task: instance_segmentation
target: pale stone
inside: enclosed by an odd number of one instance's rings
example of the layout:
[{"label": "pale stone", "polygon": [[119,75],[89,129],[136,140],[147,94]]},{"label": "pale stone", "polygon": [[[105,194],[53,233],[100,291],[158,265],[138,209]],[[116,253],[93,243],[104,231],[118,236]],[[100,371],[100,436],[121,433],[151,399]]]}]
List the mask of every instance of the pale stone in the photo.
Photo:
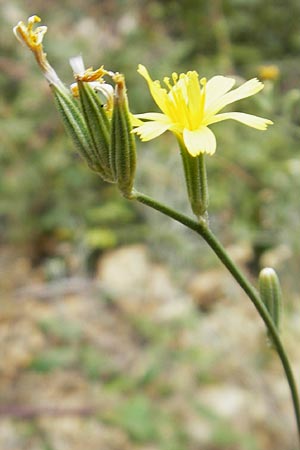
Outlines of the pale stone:
[{"label": "pale stone", "polygon": [[116,296],[120,296],[132,291],[137,292],[141,291],[148,275],[150,268],[146,247],[139,245],[135,245],[121,248],[107,253],[100,261],[97,273],[97,278],[103,287]]}]

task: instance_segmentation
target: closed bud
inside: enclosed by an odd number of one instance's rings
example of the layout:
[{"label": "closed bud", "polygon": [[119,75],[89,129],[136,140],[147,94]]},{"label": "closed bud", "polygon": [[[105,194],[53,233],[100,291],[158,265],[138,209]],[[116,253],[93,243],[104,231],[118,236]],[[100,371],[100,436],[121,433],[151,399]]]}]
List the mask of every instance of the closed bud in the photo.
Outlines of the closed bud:
[{"label": "closed bud", "polygon": [[276,273],[272,268],[264,268],[259,275],[259,290],[261,298],[269,313],[273,320],[274,324],[279,332],[280,326],[281,317],[282,309],[282,304],[280,283]]},{"label": "closed bud", "polygon": [[[73,70],[76,82],[71,87],[74,96],[79,98],[83,117],[90,135],[93,149],[94,157],[102,171],[101,175],[106,181],[115,182],[114,176],[111,169],[111,165],[109,153],[110,151],[110,123],[113,94],[113,88],[110,84],[106,84],[102,77],[109,72],[102,67],[94,71],[90,69],[85,70],[81,55],[70,59],[70,63]],[[105,100],[101,100],[100,93]]]},{"label": "closed bud", "polygon": [[116,74],[112,77],[115,83],[114,101],[111,128],[111,145],[110,149],[111,167],[117,181],[120,190],[124,196],[129,198],[131,197],[135,174],[136,164],[136,152],[135,139],[132,131],[132,127],[126,91],[124,76],[120,74]]},{"label": "closed bud", "polygon": [[104,170],[97,157],[97,155],[94,150],[92,139],[81,112],[79,106],[67,90],[63,90],[54,85],[50,85],[52,90],[57,108],[62,118],[66,130],[76,147],[79,153],[91,169],[96,172],[104,178],[105,174]]}]

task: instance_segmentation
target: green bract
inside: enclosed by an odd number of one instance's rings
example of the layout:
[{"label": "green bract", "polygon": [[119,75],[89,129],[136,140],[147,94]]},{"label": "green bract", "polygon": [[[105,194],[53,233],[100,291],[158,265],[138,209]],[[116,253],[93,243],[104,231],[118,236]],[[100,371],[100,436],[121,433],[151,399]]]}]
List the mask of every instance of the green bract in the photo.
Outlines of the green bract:
[{"label": "green bract", "polygon": [[117,180],[118,186],[125,197],[130,197],[132,192],[133,185],[136,167],[136,149],[134,136],[132,133],[132,128],[126,92],[125,81],[123,75],[118,74],[113,77],[116,84],[115,88],[111,132],[111,166],[114,174]]},{"label": "green bract", "polygon": [[110,143],[110,123],[102,104],[98,94],[85,82],[77,81],[80,100],[83,116],[91,138],[95,156],[98,162],[98,166],[101,167],[101,175],[105,181],[115,182],[115,179],[111,170],[109,153]]}]

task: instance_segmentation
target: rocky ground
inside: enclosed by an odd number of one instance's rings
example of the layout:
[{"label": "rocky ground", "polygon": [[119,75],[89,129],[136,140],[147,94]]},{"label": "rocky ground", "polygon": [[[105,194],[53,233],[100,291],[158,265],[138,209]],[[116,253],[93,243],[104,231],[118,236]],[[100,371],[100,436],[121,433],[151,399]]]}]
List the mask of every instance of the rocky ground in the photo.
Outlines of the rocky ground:
[{"label": "rocky ground", "polygon": [[[24,258],[13,258],[4,253],[1,258],[0,349],[0,449],[5,450],[270,450],[297,450],[296,433],[288,389],[276,357],[267,345],[263,327],[253,308],[234,281],[220,268],[192,275],[184,282],[177,280],[167,267],[153,262],[144,246],[131,246],[107,253],[101,258],[94,278],[74,277],[46,282],[38,271],[33,271]],[[285,323],[284,339],[294,362],[294,368],[300,379],[300,350],[298,345],[300,333],[300,309],[288,313]]]}]

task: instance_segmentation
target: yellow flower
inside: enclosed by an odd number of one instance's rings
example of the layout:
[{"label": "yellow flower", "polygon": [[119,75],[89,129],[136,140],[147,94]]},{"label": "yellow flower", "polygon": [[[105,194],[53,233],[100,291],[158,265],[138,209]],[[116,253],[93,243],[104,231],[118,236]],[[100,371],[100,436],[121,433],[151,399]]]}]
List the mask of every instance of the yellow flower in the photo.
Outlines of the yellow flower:
[{"label": "yellow flower", "polygon": [[261,78],[264,80],[272,80],[274,81],[278,79],[280,75],[280,71],[278,66],[272,64],[270,65],[263,65],[258,68],[260,78]]},{"label": "yellow flower", "polygon": [[214,133],[207,126],[224,120],[232,119],[259,130],[265,130],[273,121],[245,113],[233,112],[218,114],[224,107],[238,100],[254,95],[263,89],[263,84],[255,78],[248,81],[236,89],[231,90],[235,83],[234,79],[221,76],[216,76],[207,81],[203,78],[199,80],[199,74],[195,71],[190,71],[185,74],[172,73],[172,83],[168,77],[163,78],[167,89],[161,87],[160,81],[153,81],[144,65],[139,65],[138,72],[146,79],[152,96],[162,113],[147,113],[134,115],[136,119],[145,119],[149,121],[135,120],[134,124],[140,124],[133,131],[139,135],[142,141],[147,141],[155,138],[168,130],[172,131],[178,138],[182,139],[189,153],[194,156],[204,153],[212,155],[216,149],[216,141]]}]

